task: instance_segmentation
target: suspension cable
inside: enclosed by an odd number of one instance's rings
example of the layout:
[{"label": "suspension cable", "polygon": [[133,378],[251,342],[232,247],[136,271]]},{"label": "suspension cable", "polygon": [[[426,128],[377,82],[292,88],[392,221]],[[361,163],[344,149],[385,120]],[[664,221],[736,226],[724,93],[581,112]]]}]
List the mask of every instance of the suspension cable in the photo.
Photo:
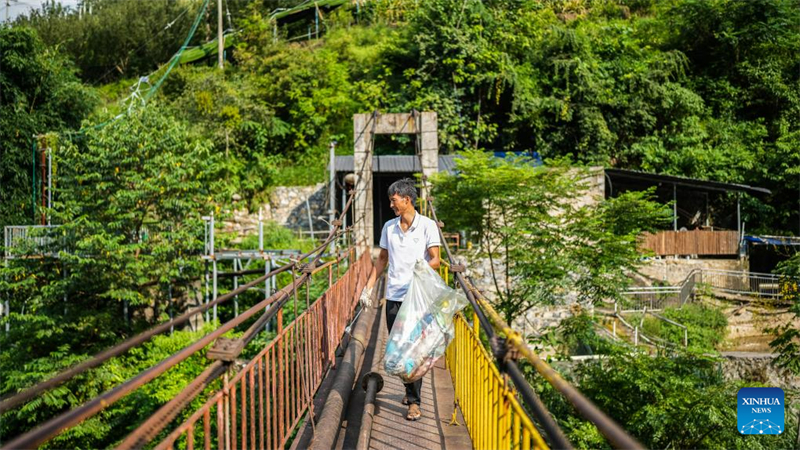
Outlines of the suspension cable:
[{"label": "suspension cable", "polygon": [[[274,276],[291,269],[293,263],[288,263],[222,296],[191,311],[185,313],[171,320],[166,321],[146,331],[136,335],[117,345],[101,352],[89,359],[52,377],[18,393],[8,396],[0,401],[0,413],[7,411],[59,385],[88,370],[96,367],[108,360],[122,354],[155,336],[165,332],[175,326],[180,325],[188,321],[193,317],[240,294]],[[325,248],[326,243],[301,256],[300,259],[305,259]],[[337,232],[335,236],[341,234]]]}]

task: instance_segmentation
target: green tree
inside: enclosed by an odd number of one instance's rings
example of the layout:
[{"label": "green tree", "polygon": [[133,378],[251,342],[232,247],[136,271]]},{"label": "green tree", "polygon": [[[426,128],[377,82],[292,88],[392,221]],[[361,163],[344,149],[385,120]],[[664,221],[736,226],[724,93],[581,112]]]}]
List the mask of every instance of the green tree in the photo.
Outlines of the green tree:
[{"label": "green tree", "polygon": [[[537,167],[529,160],[522,158],[499,159],[481,151],[467,151],[457,162],[456,174],[439,174],[433,179],[437,210],[448,226],[474,234],[480,243],[480,254],[488,256],[492,262],[492,272],[499,297],[498,305],[509,320],[536,304],[559,302],[570,296],[582,301],[596,302],[617,298],[621,290],[629,283],[628,274],[636,269],[639,253],[637,245],[639,235],[644,231],[651,231],[668,220],[669,212],[665,206],[652,202],[648,193],[631,193],[603,201],[592,188],[595,181],[590,170],[570,167],[562,163]],[[499,280],[503,280],[505,288],[501,290]]]},{"label": "green tree", "polygon": [[[199,276],[204,226],[200,216],[213,211],[215,192],[222,192],[217,172],[220,157],[211,152],[209,142],[191,138],[184,125],[163,114],[164,110],[152,105],[98,129],[87,125],[85,135],[73,142],[66,140],[58,147],[61,160],[52,218],[60,226],[50,236],[50,250],[58,253],[59,258],[20,258],[0,270],[0,291],[11,301],[10,332],[0,334],[0,366],[4,375],[0,390],[5,394],[29,386],[167,317],[169,302],[167,287],[174,280],[173,298],[195,298],[188,282]],[[151,343],[142,350],[106,364],[4,416],[3,436],[15,435],[69,407],[79,405],[131,376],[195,336],[188,332]],[[150,411],[202,369],[202,355],[184,364],[139,395],[80,425],[51,444],[58,448],[96,448],[110,445]],[[173,305],[177,314],[194,303],[187,301]],[[128,318],[122,313],[127,304]]]},{"label": "green tree", "polygon": [[392,76],[390,69],[381,65],[381,54],[396,36],[396,31],[384,25],[346,27],[331,19],[331,27],[324,39],[314,45],[275,41],[271,25],[256,11],[243,31],[243,38],[234,53],[234,58],[250,79],[261,101],[269,107],[273,116],[257,130],[264,138],[260,143],[247,138],[253,134],[249,129],[242,130],[240,142],[248,147],[251,153],[261,155],[266,151],[280,169],[273,180],[279,184],[310,184],[324,179],[326,157],[330,140],[339,141],[338,149],[346,154],[353,145],[352,114],[378,109],[393,110],[395,96],[387,87],[387,79]]},{"label": "green tree", "polygon": [[[56,1],[45,2],[41,7],[17,19],[15,26],[23,25],[36,29],[46,44],[53,47],[59,47],[73,59],[80,70],[80,75],[85,81],[93,83],[106,83],[122,78],[128,78],[146,75],[168,61],[179,49],[202,5],[202,1],[184,0],[149,0],[145,2],[134,0],[82,0],[76,7],[67,7]],[[196,45],[206,42],[216,37],[216,9],[209,8],[202,26],[191,44]],[[236,15],[245,6],[244,1],[228,1],[226,6]],[[225,23],[226,28],[232,27],[233,23]]]},{"label": "green tree", "polygon": [[[660,314],[687,327],[689,350],[696,352],[713,353],[717,351],[717,347],[724,340],[727,330],[727,319],[720,309],[699,303],[688,303],[680,308],[672,307],[665,308]],[[646,317],[642,331],[646,335],[660,338],[679,346],[684,346],[684,330],[676,326],[654,317]],[[638,321],[641,317],[640,315],[633,321]]]},{"label": "green tree", "polygon": [[0,226],[29,224],[33,220],[32,177],[34,136],[55,131],[65,131],[77,128],[95,104],[93,92],[80,83],[70,62],[59,50],[46,47],[33,29],[20,27],[1,27],[0,32],[0,143],[0,186]]}]

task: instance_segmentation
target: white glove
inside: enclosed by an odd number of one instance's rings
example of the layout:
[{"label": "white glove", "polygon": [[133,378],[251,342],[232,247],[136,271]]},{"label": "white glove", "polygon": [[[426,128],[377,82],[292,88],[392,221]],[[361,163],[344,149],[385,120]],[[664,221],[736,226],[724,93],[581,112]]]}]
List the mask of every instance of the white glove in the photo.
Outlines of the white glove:
[{"label": "white glove", "polygon": [[365,286],[360,296],[359,300],[362,306],[366,308],[373,306],[373,289]]}]

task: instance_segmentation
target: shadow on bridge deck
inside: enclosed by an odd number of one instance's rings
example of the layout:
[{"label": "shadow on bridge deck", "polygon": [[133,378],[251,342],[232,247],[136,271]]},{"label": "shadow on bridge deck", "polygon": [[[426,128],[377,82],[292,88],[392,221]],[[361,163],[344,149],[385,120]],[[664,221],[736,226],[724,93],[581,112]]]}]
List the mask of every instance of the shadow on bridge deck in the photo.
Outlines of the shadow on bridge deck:
[{"label": "shadow on bridge deck", "polygon": [[[472,445],[463,417],[454,402],[454,392],[450,374],[445,365],[444,358],[440,359],[435,367],[424,377],[421,395],[422,418],[417,421],[409,421],[404,418],[408,407],[400,403],[405,393],[403,384],[399,378],[385,374],[380,363],[384,350],[383,345],[388,334],[385,324],[385,308],[381,308],[372,327],[367,348],[350,397],[346,413],[340,427],[336,444],[333,448],[337,450],[348,450],[357,448],[366,395],[360,381],[375,365],[384,379],[384,388],[377,394],[369,448],[377,450],[408,449],[471,449]],[[315,400],[316,417],[320,417],[327,392],[335,373],[335,369],[326,376]],[[306,449],[313,440],[313,431],[307,422],[300,432],[291,449]],[[450,425],[454,408],[456,408],[458,425]]]}]

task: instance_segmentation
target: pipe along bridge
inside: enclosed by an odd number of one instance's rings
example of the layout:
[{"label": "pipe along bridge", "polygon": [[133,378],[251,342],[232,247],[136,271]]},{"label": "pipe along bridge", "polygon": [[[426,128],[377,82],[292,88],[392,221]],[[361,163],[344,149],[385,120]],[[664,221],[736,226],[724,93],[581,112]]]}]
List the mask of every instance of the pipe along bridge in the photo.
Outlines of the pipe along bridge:
[{"label": "pipe along bridge", "polygon": [[[353,227],[342,229],[343,212],[319,247],[222,296],[133,337],[49,379],[1,400],[0,414],[18,408],[83,373],[197,316],[278,274],[291,272],[292,282],[165,359],[80,406],[61,413],[30,430],[5,442],[2,449],[35,448],[47,443],[65,431],[94,416],[192,356],[206,354],[205,370],[116,444],[116,448],[195,449],[400,449],[409,448],[540,449],[573,447],[521,371],[518,363],[525,359],[541,378],[566,398],[580,414],[595,425],[613,447],[634,449],[643,447],[544,362],[527,345],[521,335],[506,324],[482,294],[464,277],[464,265],[456,262],[444,238],[446,257],[439,272],[446,282],[464,291],[471,305],[455,318],[455,337],[444,356],[422,381],[422,419],[407,422],[401,399],[405,391],[399,379],[382,373],[382,360],[387,334],[383,307],[360,308],[358,299],[374,265],[367,250],[358,255],[349,238]],[[276,332],[273,338],[255,350],[250,344],[268,326]],[[310,299],[310,283],[326,283],[323,295]],[[323,253],[334,242],[346,243],[336,255]],[[284,324],[284,314],[300,306],[306,308]],[[222,336],[250,324],[236,340]],[[426,210],[442,228],[429,197]],[[344,211],[352,205],[352,193]],[[249,348],[249,359],[241,356]]]}]

